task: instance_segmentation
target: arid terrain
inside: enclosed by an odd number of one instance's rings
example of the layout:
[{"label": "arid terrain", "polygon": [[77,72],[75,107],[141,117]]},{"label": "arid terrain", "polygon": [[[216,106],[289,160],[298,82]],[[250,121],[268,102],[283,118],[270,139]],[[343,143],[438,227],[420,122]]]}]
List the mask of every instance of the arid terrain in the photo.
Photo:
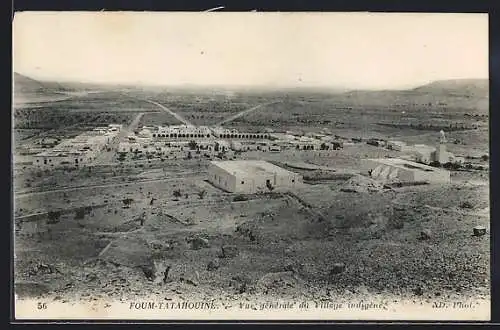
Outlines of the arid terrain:
[{"label": "arid terrain", "polygon": [[[365,91],[331,92],[321,90],[245,91],[168,90],[112,86],[63,85],[54,83],[41,83],[16,74],[14,121],[14,187],[15,291],[20,298],[41,297],[48,301],[115,300],[152,295],[165,300],[191,296],[226,299],[261,297],[310,297],[316,299],[384,294],[429,301],[437,298],[490,299],[489,186],[488,157],[488,81],[437,82],[407,91]],[[73,170],[38,170],[29,165],[31,156],[23,151],[43,138],[59,139],[76,135],[86,129],[111,123],[129,125],[137,118],[137,126],[179,124],[175,117],[147,100],[157,102],[197,125],[214,125],[245,109],[265,105],[232,121],[227,127],[245,130],[260,129],[314,131],[325,129],[347,138],[396,138],[411,143],[434,144],[441,128],[447,131],[449,151],[470,160],[483,168],[451,171],[452,184],[399,187],[385,187],[359,174],[361,158],[392,156],[397,152],[361,143],[324,153],[301,151],[275,153],[247,152],[240,155],[240,159],[264,159],[304,174],[304,185],[297,190],[243,196],[224,192],[207,182],[208,159],[129,160],[120,163],[114,154],[94,166]],[[479,225],[487,227],[487,236],[473,237],[473,228]],[[322,165],[323,169],[297,169],[299,163]]]}]

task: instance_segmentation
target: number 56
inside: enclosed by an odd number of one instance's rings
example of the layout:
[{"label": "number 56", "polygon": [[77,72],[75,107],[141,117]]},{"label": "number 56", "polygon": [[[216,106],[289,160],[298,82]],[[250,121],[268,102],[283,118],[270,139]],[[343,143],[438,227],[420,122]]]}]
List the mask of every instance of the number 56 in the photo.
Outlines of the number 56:
[{"label": "number 56", "polygon": [[39,310],[42,309],[47,309],[47,305],[44,301],[44,303],[38,302],[37,307]]}]

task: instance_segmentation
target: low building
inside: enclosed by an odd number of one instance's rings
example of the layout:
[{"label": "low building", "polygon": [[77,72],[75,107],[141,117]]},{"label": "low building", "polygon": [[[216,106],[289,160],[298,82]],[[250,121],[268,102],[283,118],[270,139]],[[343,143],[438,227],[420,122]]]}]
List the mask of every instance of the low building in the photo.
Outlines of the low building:
[{"label": "low building", "polygon": [[433,161],[433,159],[436,148],[430,146],[422,145],[414,145],[413,148],[412,152],[413,152],[415,156],[415,160],[420,163],[429,164]]},{"label": "low building", "polygon": [[404,151],[408,149],[408,147],[405,142],[401,141],[388,141],[387,146],[388,149],[398,151]]},{"label": "low building", "polygon": [[241,143],[242,142],[235,141],[231,141],[230,146],[232,150],[237,151],[243,151],[243,147]]},{"label": "low building", "polygon": [[211,129],[211,133],[218,139],[243,139],[247,140],[264,139],[269,139],[271,135],[267,133],[251,132],[240,132],[235,129],[230,129],[219,127],[215,127]]},{"label": "low building", "polygon": [[108,127],[99,127],[81,134],[72,138],[63,141],[55,146],[53,149],[42,152],[34,156],[33,164],[35,167],[48,169],[60,167],[81,167],[92,163],[96,158],[98,154],[108,148],[110,144],[116,140],[120,129],[121,125],[110,124]]},{"label": "low building", "polygon": [[269,151],[272,152],[280,152],[281,150],[281,149],[280,145],[274,144],[273,144],[269,146]]},{"label": "low building", "polygon": [[206,139],[211,137],[211,133],[209,128],[205,126],[179,125],[173,125],[169,126],[159,126],[154,130],[152,130],[152,137],[155,138],[183,139],[186,138]]},{"label": "low building", "polygon": [[214,150],[218,152],[225,152],[231,149],[231,146],[229,142],[223,140],[220,140],[216,141],[214,146]]},{"label": "low building", "polygon": [[289,171],[265,161],[251,160],[238,160],[236,161],[212,161],[209,167],[209,181],[216,186],[222,189],[230,192],[245,193],[251,193],[264,192],[276,189],[279,190],[291,188],[302,184],[302,175]]},{"label": "low building", "polygon": [[42,138],[39,143],[42,148],[52,148],[56,146],[59,142],[59,140],[55,138]]},{"label": "low building", "polygon": [[366,142],[367,144],[379,147],[383,147],[386,146],[386,142],[383,140],[372,138]]},{"label": "low building", "polygon": [[413,153],[415,161],[420,163],[429,164],[433,162],[437,162],[441,164],[460,162],[454,155],[453,153],[447,151],[445,144],[437,144],[437,146],[435,147],[424,145],[420,145],[408,146],[407,151]]},{"label": "low building", "polygon": [[33,161],[33,165],[38,168],[43,169],[49,169],[65,167],[72,167],[77,168],[81,166],[84,166],[92,162],[96,158],[90,152],[82,150],[67,152],[69,151],[55,150],[50,150],[52,151],[43,152],[34,156]]},{"label": "low building", "polygon": [[397,158],[382,158],[380,159],[364,159],[361,161],[362,167],[364,172],[373,178],[378,180],[385,181],[414,182],[445,183],[450,183],[451,181],[450,172],[446,170],[429,166],[406,160]]}]

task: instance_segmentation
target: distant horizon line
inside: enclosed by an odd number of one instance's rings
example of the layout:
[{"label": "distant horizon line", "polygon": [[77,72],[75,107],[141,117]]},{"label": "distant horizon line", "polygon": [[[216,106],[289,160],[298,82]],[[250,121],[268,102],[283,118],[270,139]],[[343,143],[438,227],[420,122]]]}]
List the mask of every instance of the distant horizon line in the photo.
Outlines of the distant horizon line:
[{"label": "distant horizon line", "polygon": [[265,89],[269,90],[292,89],[308,89],[340,91],[347,91],[364,90],[371,91],[394,90],[402,90],[413,89],[437,82],[456,81],[479,80],[488,81],[489,77],[446,78],[431,80],[421,83],[400,85],[399,87],[349,86],[313,85],[273,85],[275,86],[251,84],[253,85],[235,84],[202,84],[190,83],[172,84],[164,83],[160,84],[141,82],[112,82],[81,80],[75,80],[67,79],[61,80],[46,78],[36,78],[26,74],[13,71],[12,79],[14,80],[14,73],[41,83],[62,83],[89,84],[108,86],[115,86],[157,88],[176,88],[180,89],[184,88],[201,89],[212,89],[216,88],[223,89],[253,89],[260,90]]}]

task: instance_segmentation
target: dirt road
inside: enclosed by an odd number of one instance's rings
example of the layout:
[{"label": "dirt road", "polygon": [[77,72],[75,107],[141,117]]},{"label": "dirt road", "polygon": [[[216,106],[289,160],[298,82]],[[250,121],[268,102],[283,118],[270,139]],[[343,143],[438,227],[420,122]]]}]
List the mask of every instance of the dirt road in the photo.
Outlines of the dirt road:
[{"label": "dirt road", "polygon": [[243,116],[247,114],[255,111],[265,106],[278,103],[280,102],[278,101],[274,102],[272,102],[263,104],[247,109],[236,114],[231,116],[228,118],[218,123],[217,126],[221,126],[238,118]]},{"label": "dirt road", "polygon": [[140,99],[146,102],[150,103],[159,107],[166,112],[170,114],[176,118],[178,120],[184,124],[190,126],[192,126],[192,124],[187,120],[178,114],[169,109],[157,102],[146,99]]},{"label": "dirt road", "polygon": [[111,151],[104,151],[99,154],[94,162],[94,165],[100,165],[112,162],[114,156],[120,142],[128,136],[132,131],[136,129],[141,119],[144,114],[144,112],[139,113],[129,125],[121,129],[118,135],[110,145],[108,145]]}]

